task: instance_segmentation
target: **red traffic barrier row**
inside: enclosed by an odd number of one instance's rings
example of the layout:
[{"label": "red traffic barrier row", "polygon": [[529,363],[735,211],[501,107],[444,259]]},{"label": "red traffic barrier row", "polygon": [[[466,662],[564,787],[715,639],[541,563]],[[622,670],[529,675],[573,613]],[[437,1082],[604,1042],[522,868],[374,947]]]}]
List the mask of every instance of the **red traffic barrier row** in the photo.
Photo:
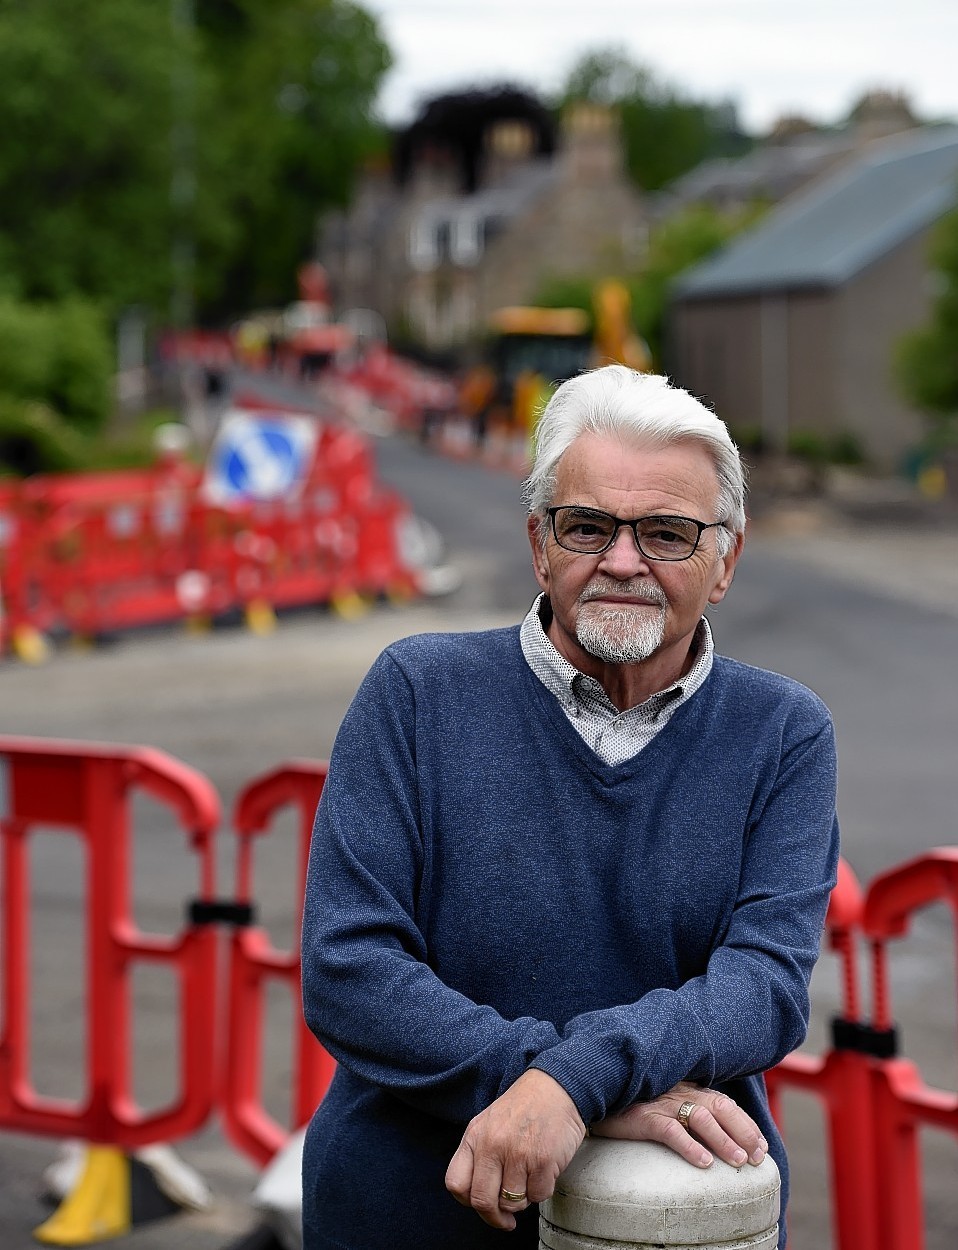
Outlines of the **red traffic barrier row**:
[{"label": "red traffic barrier row", "polygon": [[386,343],[372,339],[360,346],[355,328],[326,320],[323,312],[320,321],[289,335],[270,334],[265,326],[254,321],[239,324],[233,333],[194,331],[166,335],[161,345],[161,356],[167,360],[213,370],[228,368],[237,363],[254,372],[292,374],[352,388],[391,416],[397,427],[419,433],[425,420],[455,413],[459,406],[458,388],[448,375],[393,352]]},{"label": "red traffic barrier row", "polygon": [[402,498],[376,481],[367,441],[351,429],[317,425],[311,465],[296,489],[271,498],[218,500],[202,470],[176,460],[146,471],[41,476],[2,488],[0,499],[0,646],[30,658],[30,644],[48,634],[102,635],[136,626],[194,618],[268,610],[386,595],[409,597],[420,590],[420,573],[404,559],[404,534],[413,517]]},{"label": "red traffic barrier row", "polygon": [[[334,1064],[301,1022],[298,935],[287,950],[277,948],[255,918],[255,849],[292,813],[297,864],[289,882],[297,936],[312,818],[325,778],[325,764],[291,761],[249,782],[239,795],[230,821],[236,841],[236,878],[230,899],[217,897],[213,850],[220,809],[214,788],[201,774],[156,750],[0,736],[0,834],[5,895],[0,1050],[0,1128],[75,1138],[126,1148],[183,1137],[218,1112],[230,1141],[247,1156],[263,1166],[322,1099]],[[935,849],[882,874],[864,891],[843,861],[827,918],[827,949],[839,961],[843,1005],[826,1055],[793,1054],[766,1076],[774,1113],[782,1124],[782,1093],[787,1088],[814,1095],[825,1108],[836,1250],[924,1250],[919,1130],[928,1126],[958,1136],[958,1094],[930,1087],[912,1061],[898,1056],[888,972],[894,942],[905,936],[914,914],[935,901],[946,901],[958,917],[958,848]],[[44,1096],[31,1082],[31,1005],[40,991],[29,978],[30,838],[51,829],[80,837],[87,855],[86,971],[87,1093],[73,1103]],[[185,924],[173,935],[141,934],[130,916],[130,847],[135,795],[141,790],[171,810],[182,836],[171,840],[170,854],[184,854],[194,863],[196,890]],[[133,1045],[131,976],[144,961],[174,969],[178,986],[180,1090],[168,1106],[145,1113],[137,1106],[130,1085]],[[270,991],[277,988],[291,1000],[289,1111],[283,1123],[268,1110],[263,1096]],[[861,946],[869,949],[869,1011],[864,1008],[859,963]],[[227,942],[226,996],[216,971],[222,940]]]},{"label": "red traffic barrier row", "polygon": [[336,366],[334,376],[358,389],[391,414],[400,428],[419,433],[427,419],[450,415],[458,410],[458,395],[456,386],[450,379],[399,357],[383,345],[373,344],[360,358]]}]

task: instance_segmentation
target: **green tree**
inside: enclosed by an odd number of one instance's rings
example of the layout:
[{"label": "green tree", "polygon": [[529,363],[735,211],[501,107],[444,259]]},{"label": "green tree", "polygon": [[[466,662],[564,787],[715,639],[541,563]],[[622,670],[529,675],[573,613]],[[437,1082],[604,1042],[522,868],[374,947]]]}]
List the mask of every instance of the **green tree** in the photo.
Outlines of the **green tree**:
[{"label": "green tree", "polygon": [[0,264],[24,297],[45,300],[82,292],[118,304],[140,300],[159,302],[166,293],[169,249],[169,132],[173,57],[168,14],[162,5],[113,0],[75,6],[60,0],[4,0],[0,5],[0,128],[5,138],[0,154]]},{"label": "green tree", "polygon": [[97,308],[74,298],[51,303],[23,302],[4,296],[0,298],[0,475],[10,471],[21,473],[82,467],[84,448],[92,446],[109,413],[113,363],[112,345],[105,321]]},{"label": "green tree", "polygon": [[665,322],[672,284],[681,273],[713,254],[738,234],[755,224],[766,210],[767,205],[756,203],[743,210],[724,211],[707,204],[692,205],[660,223],[651,232],[648,250],[643,267],[632,283],[633,316],[637,327],[648,343],[655,359],[661,363],[664,350]]},{"label": "green tree", "polygon": [[918,407],[935,417],[940,435],[954,434],[958,425],[958,212],[953,212],[942,220],[935,234],[930,260],[939,281],[928,323],[904,338],[900,344],[896,363],[900,385],[906,397]]},{"label": "green tree", "polygon": [[635,63],[623,52],[614,48],[589,52],[573,68],[562,92],[561,105],[583,100],[615,107],[620,114],[630,177],[644,190],[658,190],[709,157],[742,155],[751,148],[751,141],[739,127],[734,105],[728,101],[717,104],[694,100],[658,80],[649,70]]},{"label": "green tree", "polygon": [[347,203],[356,169],[364,158],[386,143],[381,129],[371,120],[374,98],[391,58],[371,15],[346,0],[243,0],[200,0],[197,11],[205,63],[216,64],[216,146],[206,145],[201,180],[227,188],[230,230],[223,238],[223,264],[215,268],[222,281],[216,302],[223,311],[252,304],[277,302],[295,293],[295,269],[312,251],[318,214],[326,207]]},{"label": "green tree", "polygon": [[66,0],[0,0],[0,132],[0,268],[4,288],[27,299],[57,299],[76,293],[98,300],[110,311],[134,302],[167,314],[173,281],[171,254],[177,237],[188,239],[195,254],[195,286],[201,310],[224,315],[255,299],[284,296],[294,291],[296,265],[312,251],[314,216],[346,196],[352,171],[376,137],[370,107],[390,57],[371,16],[345,0],[104,0],[77,5]]}]

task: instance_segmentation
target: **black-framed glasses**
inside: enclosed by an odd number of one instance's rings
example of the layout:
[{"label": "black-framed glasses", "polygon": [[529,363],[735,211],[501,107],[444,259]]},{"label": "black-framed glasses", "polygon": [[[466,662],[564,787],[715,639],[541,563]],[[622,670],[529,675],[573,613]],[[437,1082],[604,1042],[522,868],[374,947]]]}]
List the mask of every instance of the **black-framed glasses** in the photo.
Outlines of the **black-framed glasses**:
[{"label": "black-framed glasses", "polygon": [[648,559],[656,561],[680,561],[688,559],[694,553],[705,530],[724,526],[727,522],[706,523],[684,516],[658,515],[627,519],[618,518],[603,511],[574,505],[547,508],[555,541],[566,550],[580,554],[601,554],[614,545],[619,529],[624,526],[632,529],[638,550]]}]

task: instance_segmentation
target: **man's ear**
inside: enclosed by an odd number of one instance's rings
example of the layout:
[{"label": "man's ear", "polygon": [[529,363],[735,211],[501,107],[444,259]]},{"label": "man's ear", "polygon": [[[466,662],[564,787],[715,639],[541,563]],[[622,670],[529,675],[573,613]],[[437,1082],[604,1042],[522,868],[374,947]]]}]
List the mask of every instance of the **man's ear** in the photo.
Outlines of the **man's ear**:
[{"label": "man's ear", "polygon": [[722,602],[733,580],[736,566],[744,548],[744,534],[735,534],[734,539],[734,544],[730,551],[720,560],[721,570],[708,597],[708,602],[713,605],[717,605]]}]

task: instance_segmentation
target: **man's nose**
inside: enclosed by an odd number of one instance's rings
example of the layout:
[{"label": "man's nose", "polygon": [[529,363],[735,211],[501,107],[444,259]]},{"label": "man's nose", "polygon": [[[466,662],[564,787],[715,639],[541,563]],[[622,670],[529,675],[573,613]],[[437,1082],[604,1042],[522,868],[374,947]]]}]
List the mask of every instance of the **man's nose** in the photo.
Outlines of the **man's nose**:
[{"label": "man's nose", "polygon": [[641,570],[651,572],[648,560],[638,548],[635,532],[630,526],[622,525],[618,530],[611,546],[602,554],[600,567],[614,576],[621,578],[633,577]]}]

